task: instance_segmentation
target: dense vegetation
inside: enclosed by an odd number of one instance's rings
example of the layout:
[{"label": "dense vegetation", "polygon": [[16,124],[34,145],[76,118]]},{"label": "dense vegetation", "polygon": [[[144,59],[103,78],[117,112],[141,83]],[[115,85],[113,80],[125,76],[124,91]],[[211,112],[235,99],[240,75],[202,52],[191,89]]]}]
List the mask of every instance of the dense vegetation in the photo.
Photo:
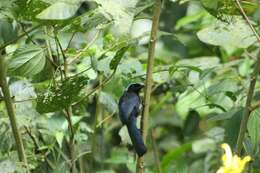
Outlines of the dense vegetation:
[{"label": "dense vegetation", "polygon": [[[250,156],[251,160],[245,168],[243,172],[260,173],[260,82],[257,78],[260,68],[260,35],[260,1],[254,0],[99,0],[0,0],[0,153],[0,173],[93,173],[150,173],[154,172],[165,173],[215,173],[221,167],[223,151],[220,146],[226,142],[239,157]],[[137,122],[142,131],[148,150],[144,157],[138,158],[133,148],[126,128],[120,121],[118,115],[118,100],[130,83],[144,83],[146,88],[140,92],[144,105]],[[227,171],[224,173],[240,173],[241,171]]]}]

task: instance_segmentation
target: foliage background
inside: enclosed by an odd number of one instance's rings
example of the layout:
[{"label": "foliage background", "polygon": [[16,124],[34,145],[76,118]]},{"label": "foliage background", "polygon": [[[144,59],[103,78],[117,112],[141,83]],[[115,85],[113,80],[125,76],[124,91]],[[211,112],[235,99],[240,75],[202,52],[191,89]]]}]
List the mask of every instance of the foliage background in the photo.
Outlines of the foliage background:
[{"label": "foliage background", "polygon": [[[136,0],[94,0],[90,1],[78,0],[0,0],[0,48],[6,60],[8,71],[8,81],[19,129],[23,140],[30,171],[37,173],[45,172],[62,173],[70,172],[71,160],[75,160],[76,172],[120,173],[135,172],[136,159],[126,130],[121,124],[118,118],[117,103],[125,88],[132,82],[144,82],[146,70],[147,54],[151,24],[153,0],[140,1]],[[216,172],[220,165],[221,151],[218,146],[224,142],[228,143],[234,150],[253,68],[259,49],[255,37],[247,24],[241,16],[233,0],[165,0],[163,4],[156,50],[153,78],[154,82],[150,108],[149,129],[147,144],[149,150],[145,157],[145,173],[156,172],[159,166],[164,173],[200,172],[209,173]],[[0,170],[5,173],[22,172],[22,167],[17,158],[15,143],[1,92],[0,93]],[[253,104],[257,107],[251,112],[247,127],[247,132],[244,142],[244,153],[254,158],[247,170],[255,173],[260,172],[259,144],[260,140],[260,110],[258,106],[260,84],[257,80]],[[259,30],[260,16],[260,3],[256,0],[241,1],[243,7],[258,31]],[[74,158],[70,156],[72,152],[71,144],[74,148]]]}]

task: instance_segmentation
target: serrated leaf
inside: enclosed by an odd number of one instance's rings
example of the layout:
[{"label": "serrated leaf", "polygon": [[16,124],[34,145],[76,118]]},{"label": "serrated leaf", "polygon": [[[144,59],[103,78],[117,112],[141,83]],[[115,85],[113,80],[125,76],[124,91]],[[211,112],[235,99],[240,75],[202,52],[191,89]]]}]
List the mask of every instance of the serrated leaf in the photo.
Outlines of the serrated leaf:
[{"label": "serrated leaf", "polygon": [[8,67],[9,71],[17,75],[27,77],[32,76],[42,71],[45,65],[46,61],[45,55],[44,53],[44,49],[38,46],[34,45],[28,45],[21,47],[16,50],[13,55],[9,62]]},{"label": "serrated leaf", "polygon": [[260,134],[259,136],[260,132],[260,108],[259,108],[255,110],[250,114],[250,115],[247,125],[248,132],[253,145],[254,145],[255,148],[256,146],[256,145],[260,143]]},{"label": "serrated leaf", "polygon": [[110,64],[110,69],[115,70],[119,64],[126,51],[127,51],[130,46],[129,45],[125,47],[123,47],[117,51],[115,55],[111,61]]},{"label": "serrated leaf", "polygon": [[88,82],[88,78],[84,76],[75,76],[77,77],[72,77],[65,80],[64,81],[56,82],[56,85],[49,88],[47,92],[40,94],[38,94],[37,100],[37,104],[36,108],[38,112],[43,113],[58,111],[68,107],[69,105],[78,100],[80,96],[79,97],[80,92]]},{"label": "serrated leaf", "polygon": [[44,10],[36,16],[38,19],[45,20],[63,20],[68,19],[74,16],[80,6],[80,3],[78,2],[69,2],[60,1],[55,3]]}]

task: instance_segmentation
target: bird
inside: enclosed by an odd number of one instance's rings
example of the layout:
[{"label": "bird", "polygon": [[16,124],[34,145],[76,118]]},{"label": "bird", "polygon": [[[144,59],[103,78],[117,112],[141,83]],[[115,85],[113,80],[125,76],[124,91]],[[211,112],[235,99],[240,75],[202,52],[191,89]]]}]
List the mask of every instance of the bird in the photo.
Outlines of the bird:
[{"label": "bird", "polygon": [[124,92],[122,96],[120,97],[118,106],[119,108],[119,117],[123,125],[126,125],[131,141],[136,152],[139,157],[143,156],[147,151],[147,149],[144,143],[141,133],[140,129],[137,128],[136,121],[140,111],[140,107],[142,106],[142,101],[139,95],[140,90],[144,87],[144,85],[139,83],[131,83]]}]

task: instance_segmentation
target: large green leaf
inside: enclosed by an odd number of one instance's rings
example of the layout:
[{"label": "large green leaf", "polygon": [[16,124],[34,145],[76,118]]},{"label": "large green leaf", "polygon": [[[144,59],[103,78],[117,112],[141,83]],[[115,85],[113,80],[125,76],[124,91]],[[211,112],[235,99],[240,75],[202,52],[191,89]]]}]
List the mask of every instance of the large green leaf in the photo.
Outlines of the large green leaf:
[{"label": "large green leaf", "polygon": [[117,104],[113,97],[109,94],[105,92],[101,92],[99,98],[100,103],[104,106],[109,113],[111,113],[111,114],[116,112],[117,110]]},{"label": "large green leaf", "polygon": [[255,110],[250,114],[250,115],[247,126],[248,132],[251,139],[253,145],[255,146],[260,143],[260,108],[259,108]]},{"label": "large green leaf", "polygon": [[63,81],[57,82],[56,81],[55,86],[51,86],[47,91],[47,92],[40,94],[38,94],[37,101],[37,106],[36,108],[38,112],[43,113],[58,111],[68,107],[70,104],[78,100],[80,92],[88,82],[88,78],[84,76],[78,76],[74,77],[71,77]]},{"label": "large green leaf", "polygon": [[128,49],[130,47],[128,46],[124,47],[122,47],[122,48],[118,50],[113,58],[110,63],[110,69],[115,70],[119,64],[122,58]]},{"label": "large green leaf", "polygon": [[123,0],[125,1],[119,0],[105,0],[107,1],[101,0],[95,0],[100,6],[100,12],[109,20],[113,20],[117,31],[116,33],[123,34],[128,33],[131,27],[134,16],[135,13],[134,8],[137,2],[137,0]]},{"label": "large green leaf", "polygon": [[45,66],[46,60],[44,52],[45,50],[42,48],[38,46],[34,45],[27,45],[17,49],[10,60],[8,68],[9,68],[10,72],[20,76],[32,76],[38,73],[43,70],[44,66]]},{"label": "large green leaf", "polygon": [[162,160],[161,165],[163,172],[166,172],[171,164],[172,164],[172,162],[176,161],[181,158],[184,154],[192,149],[192,144],[190,143],[186,143],[170,151],[166,154],[163,156]]},{"label": "large green leaf", "polygon": [[17,37],[17,32],[15,28],[13,26],[11,22],[6,19],[1,19],[0,17],[0,45],[1,45],[10,41],[11,41]]},{"label": "large green leaf", "polygon": [[43,10],[48,7],[49,3],[45,2],[41,0],[29,0],[31,1],[25,0],[20,0],[15,2],[16,6],[15,10],[17,17],[22,20],[26,20],[30,21],[35,20],[37,14],[38,14]]},{"label": "large green leaf", "polygon": [[63,20],[68,19],[74,16],[80,6],[81,3],[78,1],[59,1],[50,6],[44,10],[36,16],[38,19],[47,20]]},{"label": "large green leaf", "polygon": [[[237,9],[233,0],[213,0],[215,1],[209,0],[201,0],[201,2],[204,8],[212,15],[222,20],[225,20],[226,15],[236,15],[240,14],[238,9]],[[241,0],[241,3],[240,1],[242,8],[248,13],[246,14],[251,14],[255,12],[259,7],[259,2],[256,0]]]},{"label": "large green leaf", "polygon": [[246,22],[239,18],[235,18],[234,16],[234,20],[233,22],[228,24],[217,20],[211,25],[201,30],[197,33],[198,38],[203,42],[214,45],[219,46],[229,46],[240,48],[246,48],[255,43],[256,39],[250,28]]}]

